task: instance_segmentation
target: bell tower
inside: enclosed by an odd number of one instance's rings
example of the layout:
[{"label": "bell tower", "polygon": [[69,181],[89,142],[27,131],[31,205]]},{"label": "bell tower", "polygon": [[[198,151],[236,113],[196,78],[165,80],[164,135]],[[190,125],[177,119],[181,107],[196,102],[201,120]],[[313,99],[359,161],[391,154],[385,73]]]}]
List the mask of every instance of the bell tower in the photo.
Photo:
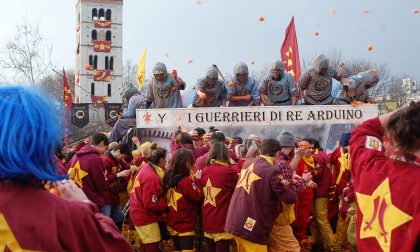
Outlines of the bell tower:
[{"label": "bell tower", "polygon": [[76,57],[75,96],[74,103],[83,104],[92,104],[97,107],[107,103],[117,104],[122,102],[120,95],[122,84],[122,22],[123,0],[78,0],[76,7],[77,16],[76,33]]}]

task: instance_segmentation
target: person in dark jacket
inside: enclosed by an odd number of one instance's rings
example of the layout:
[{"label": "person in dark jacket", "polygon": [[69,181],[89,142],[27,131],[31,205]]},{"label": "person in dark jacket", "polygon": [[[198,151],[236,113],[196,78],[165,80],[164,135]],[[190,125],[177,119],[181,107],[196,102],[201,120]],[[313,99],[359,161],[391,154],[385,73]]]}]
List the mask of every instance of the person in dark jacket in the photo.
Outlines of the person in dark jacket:
[{"label": "person in dark jacket", "polygon": [[277,140],[271,139],[267,139],[262,142],[261,149],[261,155],[254,159],[247,160],[244,164],[237,184],[230,203],[225,226],[225,231],[233,235],[238,247],[238,252],[266,251],[270,233],[276,219],[282,211],[279,202],[280,200],[287,204],[291,204],[296,202],[297,198],[296,192],[289,189],[282,183],[282,179],[278,170],[274,165],[277,157],[281,148],[280,144]]},{"label": "person in dark jacket", "polygon": [[81,148],[73,157],[69,164],[69,168],[68,172],[69,176],[84,192],[90,201],[97,205],[100,210],[105,205],[103,194],[106,190],[105,170],[102,159],[100,157],[108,148],[109,141],[106,135],[102,133],[97,133],[92,136],[92,145],[87,145]]}]

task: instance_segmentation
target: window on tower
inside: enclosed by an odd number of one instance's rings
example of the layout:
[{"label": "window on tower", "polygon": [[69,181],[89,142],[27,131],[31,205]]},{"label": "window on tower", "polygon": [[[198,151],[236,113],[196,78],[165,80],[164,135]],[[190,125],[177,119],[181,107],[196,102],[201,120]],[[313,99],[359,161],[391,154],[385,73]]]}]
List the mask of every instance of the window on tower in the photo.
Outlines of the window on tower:
[{"label": "window on tower", "polygon": [[91,55],[89,55],[89,65],[91,65],[92,67],[93,63],[93,56]]},{"label": "window on tower", "polygon": [[107,91],[108,97],[111,97],[111,84],[108,84],[108,88]]},{"label": "window on tower", "polygon": [[109,68],[108,56],[106,56],[105,59],[105,69],[108,70],[109,69],[108,66]]},{"label": "window on tower", "polygon": [[94,57],[93,68],[96,69],[97,69],[97,65],[98,57],[96,54]]},{"label": "window on tower", "polygon": [[92,30],[91,36],[92,38],[92,40],[97,40],[97,31],[96,30]]},{"label": "window on tower", "polygon": [[95,83],[92,82],[91,85],[91,96],[95,96]]},{"label": "window on tower", "polygon": [[110,59],[109,69],[112,71],[113,71],[113,56],[111,56]]},{"label": "window on tower", "polygon": [[96,8],[93,8],[92,11],[92,20],[95,20],[93,21],[97,20],[98,12]]},{"label": "window on tower", "polygon": [[106,34],[106,41],[111,41],[111,37],[112,35],[111,31],[107,31]]},{"label": "window on tower", "polygon": [[106,12],[106,20],[111,20],[111,11],[109,8]]},{"label": "window on tower", "polygon": [[105,18],[105,12],[103,8],[99,9],[99,16],[98,14],[99,20],[104,20]]}]

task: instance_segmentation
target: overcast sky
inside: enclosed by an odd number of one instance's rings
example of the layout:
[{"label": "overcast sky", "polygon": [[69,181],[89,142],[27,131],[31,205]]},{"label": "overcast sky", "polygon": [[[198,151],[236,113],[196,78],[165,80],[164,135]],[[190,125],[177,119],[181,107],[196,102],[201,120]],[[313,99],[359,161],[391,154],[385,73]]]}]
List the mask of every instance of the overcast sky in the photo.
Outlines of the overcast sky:
[{"label": "overcast sky", "polygon": [[[292,16],[295,16],[296,26],[301,60],[309,60],[316,54],[334,49],[341,51],[344,58],[363,58],[379,63],[388,63],[393,73],[406,73],[420,80],[420,14],[414,14],[412,10],[420,7],[420,0],[289,0],[203,0],[199,6],[195,0],[124,0],[124,25],[123,38],[124,60],[131,59],[136,64],[144,47],[148,49],[146,70],[149,74],[153,65],[157,60],[166,63],[169,69],[177,69],[180,75],[189,85],[204,74],[209,65],[216,63],[223,72],[232,73],[234,63],[242,61],[248,63],[255,61],[250,70],[258,70],[268,63],[279,57],[279,50],[284,37],[284,31]],[[25,19],[39,22],[42,33],[53,46],[53,61],[58,67],[74,68],[75,60],[76,19],[75,0],[17,0],[9,1],[1,0],[3,13],[0,17],[0,45],[15,33],[15,25]],[[259,16],[265,16],[265,22],[258,22]],[[373,50],[369,52],[367,48],[369,44],[373,45]],[[368,9],[368,14],[363,13],[362,9]],[[331,8],[335,9],[335,14],[331,13]],[[188,59],[192,59],[192,63],[188,64]],[[319,36],[315,36],[315,32],[319,32]],[[169,54],[169,59],[164,54]]]}]

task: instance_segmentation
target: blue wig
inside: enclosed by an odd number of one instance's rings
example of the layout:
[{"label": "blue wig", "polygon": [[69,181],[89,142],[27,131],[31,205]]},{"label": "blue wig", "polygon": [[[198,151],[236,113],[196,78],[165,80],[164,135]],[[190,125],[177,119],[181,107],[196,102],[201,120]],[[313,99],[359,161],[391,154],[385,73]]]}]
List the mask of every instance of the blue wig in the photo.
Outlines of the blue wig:
[{"label": "blue wig", "polygon": [[61,121],[53,105],[53,100],[46,98],[49,96],[37,88],[18,86],[0,86],[0,110],[2,114],[0,121],[0,181],[11,180],[16,180],[24,182],[34,181],[57,181],[65,178],[57,174],[57,170],[53,158],[56,150],[62,139],[63,135],[62,127],[60,125]]}]

